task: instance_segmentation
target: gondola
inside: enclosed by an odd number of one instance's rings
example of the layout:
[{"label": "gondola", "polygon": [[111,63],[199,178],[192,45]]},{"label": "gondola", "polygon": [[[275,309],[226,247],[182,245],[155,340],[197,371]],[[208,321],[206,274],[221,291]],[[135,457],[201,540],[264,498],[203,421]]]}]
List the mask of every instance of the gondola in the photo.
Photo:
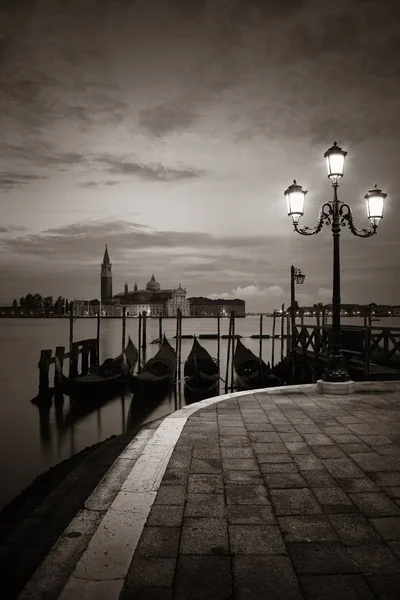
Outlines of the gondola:
[{"label": "gondola", "polygon": [[128,343],[123,353],[113,359],[107,359],[99,366],[92,369],[89,373],[72,378],[66,376],[60,372],[64,394],[71,396],[79,396],[84,398],[93,399],[94,396],[101,397],[107,396],[117,391],[123,383],[123,375],[124,361],[126,361],[127,370],[135,367],[139,353],[129,337]]},{"label": "gondola", "polygon": [[263,360],[258,357],[239,340],[237,340],[236,347],[233,358],[233,364],[237,376],[236,381],[237,387],[242,390],[246,390],[270,387],[283,385],[283,381],[272,374],[269,366]]},{"label": "gondola", "polygon": [[214,393],[217,394],[219,382],[219,370],[216,362],[205,348],[198,342],[195,336],[193,345],[184,365],[184,377],[185,389],[188,393],[204,396]]},{"label": "gondola", "polygon": [[175,350],[169,343],[164,334],[162,343],[156,355],[147,361],[140,372],[134,374],[134,368],[131,368],[128,372],[129,387],[133,393],[148,393],[157,394],[169,388],[175,380],[177,359]]}]

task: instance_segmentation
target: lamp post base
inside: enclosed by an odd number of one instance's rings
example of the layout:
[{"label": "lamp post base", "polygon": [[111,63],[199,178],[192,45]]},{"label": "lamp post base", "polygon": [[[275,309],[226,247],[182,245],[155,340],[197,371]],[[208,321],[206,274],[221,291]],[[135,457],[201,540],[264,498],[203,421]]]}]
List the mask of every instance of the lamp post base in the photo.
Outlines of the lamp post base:
[{"label": "lamp post base", "polygon": [[355,382],[351,380],[339,382],[335,382],[327,381],[321,379],[317,381],[317,391],[323,394],[342,395],[346,395],[355,393]]},{"label": "lamp post base", "polygon": [[336,347],[330,350],[328,357],[328,363],[326,368],[322,376],[322,380],[333,383],[345,382],[350,380],[350,376],[347,370],[345,365],[344,358],[340,350],[336,350]]}]

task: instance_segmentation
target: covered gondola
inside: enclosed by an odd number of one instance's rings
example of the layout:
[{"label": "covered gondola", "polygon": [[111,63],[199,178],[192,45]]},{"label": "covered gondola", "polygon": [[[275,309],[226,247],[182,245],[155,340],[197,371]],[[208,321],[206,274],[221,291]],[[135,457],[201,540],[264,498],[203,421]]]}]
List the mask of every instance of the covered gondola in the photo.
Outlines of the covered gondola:
[{"label": "covered gondola", "polygon": [[90,398],[107,396],[119,390],[124,381],[123,375],[124,367],[124,362],[126,362],[126,370],[133,369],[137,361],[138,355],[137,349],[129,337],[128,343],[123,353],[113,359],[107,359],[99,366],[92,369],[89,373],[75,377],[68,377],[61,373],[57,364],[55,368],[58,368],[62,383],[63,391],[66,395],[73,396],[78,396],[82,398]]},{"label": "covered gondola", "polygon": [[162,343],[156,355],[148,360],[140,371],[135,374],[132,367],[128,372],[128,378],[131,391],[135,393],[158,393],[168,389],[175,382],[177,358],[175,350],[170,344],[164,335]]},{"label": "covered gondola", "polygon": [[283,381],[272,374],[269,366],[262,359],[258,357],[238,339],[236,345],[236,347],[233,358],[233,363],[236,374],[236,381],[238,389],[245,390],[256,389],[283,385]]},{"label": "covered gondola", "polygon": [[219,378],[219,371],[217,363],[205,348],[199,344],[195,336],[192,348],[184,364],[184,376],[185,390],[190,393],[201,396],[208,396],[212,394],[218,394]]}]

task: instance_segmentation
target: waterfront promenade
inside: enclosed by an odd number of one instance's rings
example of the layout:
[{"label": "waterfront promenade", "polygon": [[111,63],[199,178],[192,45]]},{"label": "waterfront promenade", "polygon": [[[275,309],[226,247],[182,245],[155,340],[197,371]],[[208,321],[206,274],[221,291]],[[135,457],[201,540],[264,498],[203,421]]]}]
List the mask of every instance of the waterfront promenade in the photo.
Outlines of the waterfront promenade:
[{"label": "waterfront promenade", "polygon": [[[400,382],[357,382],[355,394],[346,396],[319,395],[315,385],[294,386],[226,395],[189,406],[145,428],[129,443],[88,498],[20,594],[19,600],[92,600],[136,599],[273,600],[365,599],[394,600],[400,588]],[[85,485],[85,472],[80,465],[80,481]]]}]

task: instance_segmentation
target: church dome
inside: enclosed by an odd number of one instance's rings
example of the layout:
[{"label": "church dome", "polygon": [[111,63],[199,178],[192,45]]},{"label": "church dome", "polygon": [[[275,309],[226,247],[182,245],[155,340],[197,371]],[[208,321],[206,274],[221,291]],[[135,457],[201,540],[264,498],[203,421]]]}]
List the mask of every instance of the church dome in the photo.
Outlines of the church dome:
[{"label": "church dome", "polygon": [[161,288],[159,283],[157,282],[153,272],[153,274],[150,281],[146,284],[146,290],[148,291],[155,292],[160,291]]}]

